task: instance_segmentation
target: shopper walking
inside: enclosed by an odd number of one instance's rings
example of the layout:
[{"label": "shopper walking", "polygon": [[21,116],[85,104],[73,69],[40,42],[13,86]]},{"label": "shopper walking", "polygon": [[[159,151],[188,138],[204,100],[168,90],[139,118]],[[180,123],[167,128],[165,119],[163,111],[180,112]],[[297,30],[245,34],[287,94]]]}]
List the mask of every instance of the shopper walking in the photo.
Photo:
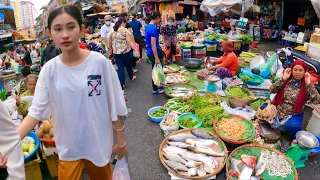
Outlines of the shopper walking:
[{"label": "shopper walking", "polygon": [[[23,121],[19,128],[21,138],[24,138],[34,127],[40,121],[49,119],[51,115],[56,145],[59,157],[58,168],[58,176],[59,180],[76,180],[81,179],[83,167],[86,167],[91,180],[112,179],[112,172],[110,162],[113,143],[113,126],[116,133],[117,144],[114,150],[120,160],[127,153],[124,132],[124,128],[121,116],[127,114],[127,110],[124,99],[123,93],[116,73],[110,61],[105,58],[102,54],[82,49],[79,47],[78,42],[84,31],[84,27],[82,19],[82,15],[76,6],[66,5],[53,10],[48,17],[48,31],[49,37],[53,39],[56,44],[61,50],[62,54],[54,58],[45,64],[40,73],[37,84],[33,101],[27,116]],[[50,107],[51,113],[46,109]]]},{"label": "shopper walking", "polygon": [[109,40],[109,48],[112,49],[114,55],[115,61],[117,68],[118,75],[122,88],[124,88],[125,84],[125,80],[124,67],[126,67],[129,77],[130,80],[132,81],[136,79],[136,76],[133,75],[132,66],[132,59],[133,53],[132,49],[138,54],[140,54],[136,51],[136,47],[135,44],[132,40],[132,34],[126,27],[127,21],[124,17],[120,17],[114,27],[114,32],[110,33]]},{"label": "shopper walking", "polygon": [[[152,62],[152,68],[153,68],[155,64],[162,64],[163,62],[164,53],[163,52],[160,47],[159,38],[159,31],[157,26],[160,25],[161,20],[161,16],[160,12],[156,11],[155,11],[151,13],[151,19],[150,23],[146,26],[146,33],[145,31],[147,47],[146,52],[148,57]],[[152,94],[163,94],[164,92],[164,90],[163,89],[156,86],[152,79],[152,85],[153,89]]]},{"label": "shopper walking", "polygon": [[133,34],[135,42],[139,45],[139,62],[142,58],[142,51],[143,41],[141,31],[142,27],[142,23],[141,22],[137,20],[137,15],[133,15],[132,21],[130,23],[131,27],[133,31]]}]

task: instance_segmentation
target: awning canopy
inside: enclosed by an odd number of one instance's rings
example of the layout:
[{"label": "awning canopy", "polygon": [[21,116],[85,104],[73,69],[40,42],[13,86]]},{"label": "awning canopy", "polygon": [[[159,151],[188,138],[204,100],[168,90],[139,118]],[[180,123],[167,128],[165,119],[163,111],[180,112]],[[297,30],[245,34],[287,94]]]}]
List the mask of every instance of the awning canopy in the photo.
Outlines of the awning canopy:
[{"label": "awning canopy", "polygon": [[[200,9],[205,12],[207,12],[212,16],[214,16],[218,14],[223,11],[227,11],[233,6],[237,4],[242,4],[242,0],[204,0],[201,4]],[[246,8],[247,10],[247,8],[252,6],[254,0],[245,0],[245,4]]]},{"label": "awning canopy", "polygon": [[158,3],[165,2],[169,2],[174,0],[141,0],[140,3],[143,4],[147,3],[148,2]]},{"label": "awning canopy", "polygon": [[196,1],[178,1],[178,4],[185,5],[187,5],[198,6],[202,4]]}]

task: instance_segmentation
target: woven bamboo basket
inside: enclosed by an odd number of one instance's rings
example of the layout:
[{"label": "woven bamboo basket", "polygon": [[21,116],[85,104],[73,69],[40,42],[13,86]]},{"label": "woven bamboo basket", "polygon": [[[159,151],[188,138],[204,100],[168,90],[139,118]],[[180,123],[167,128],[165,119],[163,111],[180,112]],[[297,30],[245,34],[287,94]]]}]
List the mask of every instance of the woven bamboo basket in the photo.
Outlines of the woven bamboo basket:
[{"label": "woven bamboo basket", "polygon": [[224,158],[223,162],[219,164],[219,168],[213,173],[211,174],[207,174],[207,175],[202,177],[196,176],[193,177],[187,176],[182,175],[178,173],[169,167],[165,162],[164,152],[162,150],[165,144],[167,144],[169,137],[173,135],[191,131],[196,129],[198,128],[192,128],[188,129],[185,129],[177,131],[174,132],[167,136],[162,142],[159,149],[159,157],[162,164],[167,170],[176,176],[186,179],[206,179],[215,175],[221,172],[223,169],[227,161],[227,157],[228,151],[226,146],[222,140],[220,138],[209,131],[201,129],[198,129],[206,132],[218,140],[222,146],[226,155]]},{"label": "woven bamboo basket", "polygon": [[[226,94],[229,101],[232,107],[244,107],[249,104],[255,100],[254,94],[250,91],[247,89],[243,88],[249,95],[249,97],[245,98],[239,98],[231,96],[229,93],[224,93]],[[234,87],[232,86],[228,87],[225,91],[228,91],[228,89]]]},{"label": "woven bamboo basket", "polygon": [[[237,155],[236,154],[240,149],[245,148],[257,148],[265,150],[269,150],[273,152],[274,152],[279,155],[283,155],[284,157],[290,164],[291,165],[294,172],[295,176],[294,180],[298,180],[298,175],[297,171],[294,167],[294,164],[292,160],[287,157],[286,156],[286,155],[277,150],[270,147],[258,144],[245,144],[233,150],[228,157],[228,158],[227,162],[231,162],[230,161],[231,156]],[[226,165],[226,174],[227,180],[232,180],[232,178],[228,173],[229,169],[228,165]]]},{"label": "woven bamboo basket", "polygon": [[[164,93],[170,98],[184,98],[182,99],[187,100],[189,99],[193,96],[198,94],[198,92],[197,87],[191,84],[187,83],[176,83],[174,84],[173,84],[166,86],[165,90],[164,88]],[[189,89],[193,90],[194,92],[191,96],[181,97],[177,97],[170,94],[170,91],[171,93],[173,87],[187,87]]]}]

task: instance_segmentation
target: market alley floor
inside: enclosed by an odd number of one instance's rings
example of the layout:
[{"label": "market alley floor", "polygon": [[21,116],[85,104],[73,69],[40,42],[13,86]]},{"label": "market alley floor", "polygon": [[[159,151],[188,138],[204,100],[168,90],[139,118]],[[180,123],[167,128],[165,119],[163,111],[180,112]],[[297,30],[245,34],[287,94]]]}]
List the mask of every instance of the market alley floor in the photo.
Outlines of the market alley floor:
[{"label": "market alley floor", "polygon": [[[140,70],[137,74],[137,80],[131,82],[127,81],[125,92],[128,98],[128,107],[132,109],[132,113],[125,123],[126,130],[125,128],[128,153],[128,162],[130,166],[131,178],[134,180],[161,180],[170,179],[168,172],[162,165],[159,159],[159,147],[164,137],[163,133],[158,124],[151,121],[150,120],[147,114],[148,109],[155,106],[165,104],[167,97],[164,95],[151,95],[152,88],[151,83],[151,65],[143,61],[136,67]],[[298,169],[299,179],[303,179],[313,180],[320,179],[320,167],[318,163],[320,163],[320,155],[309,159],[305,168]],[[273,51],[281,47],[277,44],[269,42],[264,42],[258,45],[258,46],[262,52]],[[225,171],[222,171],[217,177],[218,180],[226,179]]]}]

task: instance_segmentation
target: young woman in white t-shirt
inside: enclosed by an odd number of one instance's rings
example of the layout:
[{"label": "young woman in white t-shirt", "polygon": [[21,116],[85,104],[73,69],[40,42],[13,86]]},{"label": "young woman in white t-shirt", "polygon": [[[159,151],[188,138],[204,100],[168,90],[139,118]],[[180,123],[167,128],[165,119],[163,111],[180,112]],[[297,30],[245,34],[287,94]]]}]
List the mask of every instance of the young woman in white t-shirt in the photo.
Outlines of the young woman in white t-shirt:
[{"label": "young woman in white t-shirt", "polygon": [[[81,49],[78,44],[79,39],[82,37],[84,29],[81,13],[75,6],[67,5],[58,8],[51,12],[48,18],[48,35],[62,51],[62,53],[45,64],[40,73],[36,88],[33,102],[28,115],[19,127],[21,138],[25,137],[39,121],[49,119],[51,113],[51,115],[57,150],[60,158],[58,173],[59,179],[64,180],[80,179],[81,177],[83,166],[87,168],[90,178],[94,180],[107,179],[112,179],[111,166],[109,162],[113,150],[120,159],[127,153],[124,132],[124,127],[121,116],[127,114],[127,110],[124,99],[123,92],[120,85],[116,71],[109,60],[105,58],[102,54]],[[117,139],[117,144],[113,149],[113,129],[114,129]]]}]

